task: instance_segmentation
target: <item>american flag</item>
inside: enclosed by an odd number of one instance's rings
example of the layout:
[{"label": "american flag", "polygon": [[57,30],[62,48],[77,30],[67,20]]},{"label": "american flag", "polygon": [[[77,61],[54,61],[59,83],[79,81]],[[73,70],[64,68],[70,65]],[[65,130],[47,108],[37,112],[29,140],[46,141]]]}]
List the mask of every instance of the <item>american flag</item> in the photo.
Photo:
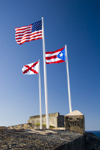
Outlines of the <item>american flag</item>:
[{"label": "american flag", "polygon": [[16,42],[20,45],[26,42],[31,42],[29,41],[35,40],[42,39],[42,21],[41,20],[39,21],[27,26],[19,27],[15,28],[15,32],[16,30],[15,35]]}]

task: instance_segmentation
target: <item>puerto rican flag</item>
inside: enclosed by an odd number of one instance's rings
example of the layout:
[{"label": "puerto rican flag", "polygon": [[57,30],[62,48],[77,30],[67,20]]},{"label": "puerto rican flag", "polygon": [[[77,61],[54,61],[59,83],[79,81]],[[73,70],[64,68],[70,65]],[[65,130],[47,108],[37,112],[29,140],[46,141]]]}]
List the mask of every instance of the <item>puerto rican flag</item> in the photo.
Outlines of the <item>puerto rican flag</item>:
[{"label": "puerto rican flag", "polygon": [[57,50],[53,52],[46,52],[45,54],[46,64],[59,63],[65,62],[65,47],[62,48]]},{"label": "puerto rican flag", "polygon": [[33,63],[31,63],[23,66],[22,70],[23,74],[30,75],[34,74],[38,74],[39,72],[39,61]]}]

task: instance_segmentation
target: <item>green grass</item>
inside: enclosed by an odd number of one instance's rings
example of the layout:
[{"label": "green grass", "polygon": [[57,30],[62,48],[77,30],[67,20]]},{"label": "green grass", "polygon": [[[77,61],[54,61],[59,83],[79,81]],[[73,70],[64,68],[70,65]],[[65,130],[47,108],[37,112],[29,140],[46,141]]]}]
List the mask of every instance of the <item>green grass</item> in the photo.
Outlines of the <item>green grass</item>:
[{"label": "green grass", "polygon": [[[51,129],[55,128],[55,127],[51,125],[50,124],[49,129]],[[35,123],[35,125],[40,126],[40,123]],[[46,124],[42,124],[43,127],[46,127]]]},{"label": "green grass", "polygon": [[7,127],[4,126],[0,126],[0,129],[5,129]]}]

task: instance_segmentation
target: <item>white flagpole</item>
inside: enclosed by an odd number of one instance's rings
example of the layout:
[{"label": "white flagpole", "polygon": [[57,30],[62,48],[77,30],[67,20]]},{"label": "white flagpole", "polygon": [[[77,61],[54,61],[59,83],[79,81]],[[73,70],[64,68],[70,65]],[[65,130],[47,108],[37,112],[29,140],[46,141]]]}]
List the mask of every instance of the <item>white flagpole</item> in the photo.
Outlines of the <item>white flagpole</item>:
[{"label": "white flagpole", "polygon": [[48,102],[47,89],[47,82],[46,71],[46,67],[45,54],[45,45],[44,32],[44,25],[43,16],[42,19],[42,33],[43,47],[43,54],[44,68],[44,81],[45,95],[45,100],[46,114],[46,128],[49,129],[49,122],[48,109]]},{"label": "white flagpole", "polygon": [[66,60],[66,64],[67,78],[68,87],[68,91],[69,105],[69,110],[71,114],[72,111],[71,98],[70,85],[69,73],[68,62],[68,58],[67,49],[67,45],[65,45],[65,50]]},{"label": "white flagpole", "polygon": [[42,111],[41,98],[41,81],[40,68],[40,60],[38,60],[39,62],[39,96],[40,108],[40,129],[42,129]]}]

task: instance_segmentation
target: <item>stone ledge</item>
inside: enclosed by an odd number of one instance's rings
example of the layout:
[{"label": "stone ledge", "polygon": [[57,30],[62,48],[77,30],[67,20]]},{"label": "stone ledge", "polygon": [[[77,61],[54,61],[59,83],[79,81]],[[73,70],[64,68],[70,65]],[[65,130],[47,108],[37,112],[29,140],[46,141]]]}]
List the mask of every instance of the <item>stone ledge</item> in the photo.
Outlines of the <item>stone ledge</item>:
[{"label": "stone ledge", "polygon": [[10,129],[6,129],[4,130],[0,130],[0,150],[8,149],[7,150],[11,149],[16,150],[23,150],[27,149],[34,150],[65,150],[67,146],[68,147],[71,148],[67,150],[72,150],[72,149],[75,145],[76,149],[73,150],[85,150],[84,149],[84,137],[82,135],[68,131],[52,130],[26,130],[18,129],[20,130]]},{"label": "stone ledge", "polygon": [[75,116],[78,115],[76,116],[81,115],[83,116],[83,115],[80,111],[76,110],[64,116]]},{"label": "stone ledge", "polygon": [[[53,113],[49,114],[49,117],[58,117],[59,116],[59,112],[55,113]],[[30,119],[40,118],[40,115],[36,115],[34,116],[30,116],[29,120]],[[44,115],[43,113],[42,117],[46,117],[45,113]]]}]

